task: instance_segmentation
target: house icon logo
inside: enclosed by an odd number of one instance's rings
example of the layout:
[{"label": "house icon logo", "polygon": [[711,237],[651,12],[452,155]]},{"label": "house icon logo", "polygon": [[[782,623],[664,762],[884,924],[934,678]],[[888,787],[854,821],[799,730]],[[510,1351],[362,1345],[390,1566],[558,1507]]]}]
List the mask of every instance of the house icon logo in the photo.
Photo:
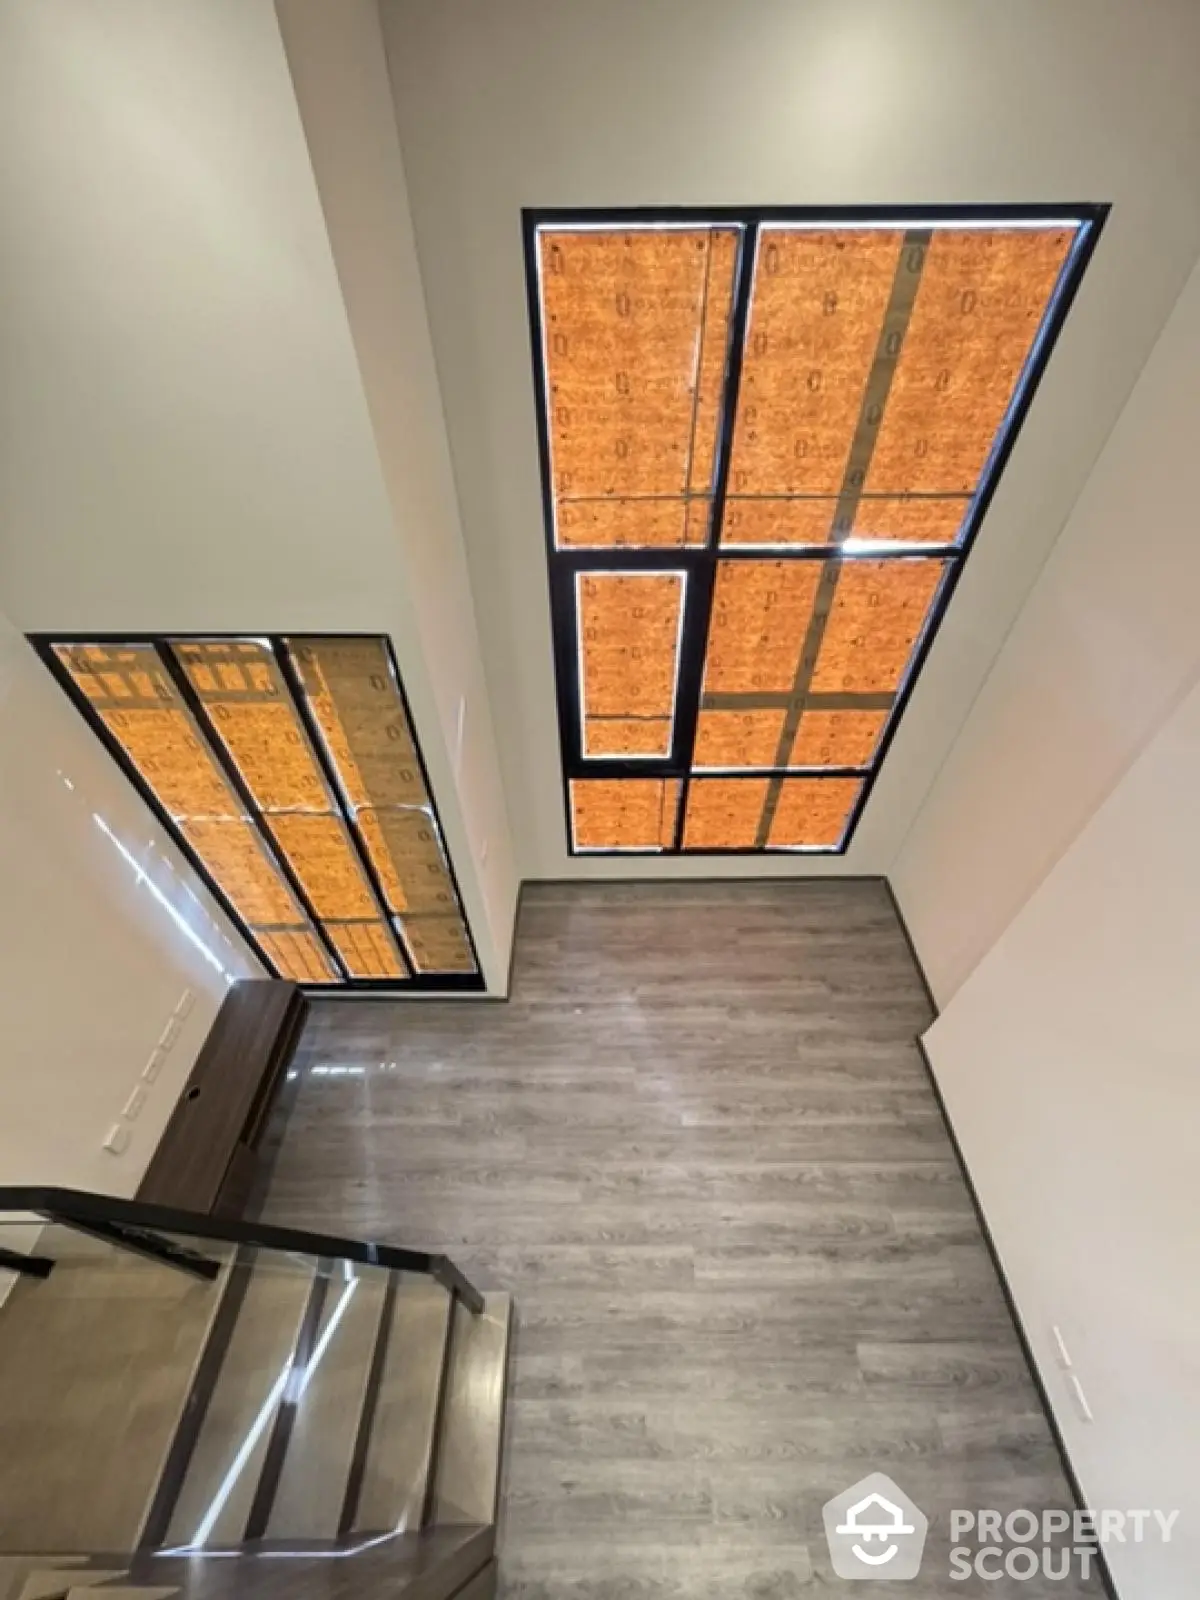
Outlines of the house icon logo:
[{"label": "house icon logo", "polygon": [[884,1579],[890,1581],[915,1578],[919,1572],[928,1527],[926,1516],[888,1476],[875,1472],[833,1498],[823,1507],[823,1517],[834,1573],[844,1579]]}]

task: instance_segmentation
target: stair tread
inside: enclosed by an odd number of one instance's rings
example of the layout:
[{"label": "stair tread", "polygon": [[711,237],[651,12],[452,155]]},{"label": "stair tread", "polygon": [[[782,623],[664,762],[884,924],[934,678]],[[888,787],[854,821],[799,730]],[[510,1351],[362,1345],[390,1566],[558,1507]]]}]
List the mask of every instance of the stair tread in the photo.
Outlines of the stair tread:
[{"label": "stair tread", "polygon": [[339,1531],[342,1507],[358,1435],[374,1351],[385,1303],[388,1272],[367,1266],[349,1280],[334,1278],[325,1302],[313,1360],[297,1408],[266,1531],[270,1540],[335,1538]]},{"label": "stair tread", "polygon": [[439,1387],[451,1301],[445,1289],[428,1279],[403,1277],[398,1286],[354,1525],[357,1532],[409,1531],[419,1527],[424,1507],[436,1424]]},{"label": "stair tread", "polygon": [[460,1303],[456,1305],[451,1360],[435,1489],[433,1521],[436,1525],[493,1524],[496,1517],[512,1302],[509,1294],[487,1293],[483,1312],[474,1316]]},{"label": "stair tread", "polygon": [[237,1545],[242,1539],[272,1430],[316,1274],[290,1259],[257,1258],[253,1267],[170,1521],[169,1544]]},{"label": "stair tread", "polygon": [[[332,1560],[317,1552],[277,1561],[256,1553],[242,1553],[203,1565],[221,1569],[216,1579],[221,1600],[289,1600],[292,1595],[319,1593],[321,1600],[363,1600],[363,1595],[403,1596],[403,1600],[442,1600],[447,1593],[455,1594],[489,1560],[495,1544],[495,1529],[467,1526],[428,1529],[400,1535],[344,1559]],[[187,1590],[198,1568],[194,1557],[156,1556],[134,1569],[162,1581],[179,1583]]]},{"label": "stair tread", "polygon": [[[115,1586],[104,1589],[105,1600],[169,1600],[180,1592],[179,1586],[145,1586],[135,1585]],[[67,1592],[66,1600],[72,1600],[77,1595],[88,1600],[95,1600],[86,1589],[72,1586]]]}]

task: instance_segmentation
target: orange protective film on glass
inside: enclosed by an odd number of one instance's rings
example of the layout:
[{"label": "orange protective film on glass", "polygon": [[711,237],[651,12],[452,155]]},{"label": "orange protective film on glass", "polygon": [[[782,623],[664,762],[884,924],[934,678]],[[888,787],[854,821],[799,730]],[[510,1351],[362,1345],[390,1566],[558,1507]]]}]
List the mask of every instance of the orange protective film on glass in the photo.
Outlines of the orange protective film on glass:
[{"label": "orange protective film on glass", "polygon": [[154,644],[56,645],[55,653],[84,699],[114,739],[281,976],[301,982],[325,983],[338,976],[308,919],[199,730]]},{"label": "orange protective film on glass", "polygon": [[693,760],[693,770],[709,768],[728,769],[774,767],[785,722],[784,710],[727,711],[702,709],[699,716]]},{"label": "orange protective film on glass", "polygon": [[387,901],[387,907],[417,973],[465,974],[477,970],[470,939],[432,801],[419,760],[413,732],[386,645],[379,638],[302,638],[287,641],[298,679]]},{"label": "orange protective film on glass", "polygon": [[685,850],[746,850],[762,848],[825,850],[838,847],[862,787],[862,780],[834,778],[697,778],[689,784],[683,842]]},{"label": "orange protective film on glass", "polygon": [[778,785],[778,795],[767,829],[767,842],[771,847],[793,849],[831,849],[839,845],[848,825],[852,809],[862,790],[862,782],[854,779],[826,778],[784,778]]},{"label": "orange protective film on glass", "polygon": [[756,845],[758,829],[770,782],[765,778],[718,778],[698,777],[689,782],[686,807],[683,841],[684,850],[754,849]]},{"label": "orange protective film on glass", "polygon": [[538,244],[549,449],[553,482],[556,544],[561,548],[649,547],[701,545],[707,536],[729,337],[733,281],[740,230],[725,228],[543,231]]},{"label": "orange protective film on glass", "polygon": [[851,560],[840,565],[810,684],[814,692],[837,691],[864,694],[898,689],[915,645],[924,627],[945,569],[945,562],[931,559],[906,560]]},{"label": "orange protective film on glass", "polygon": [[671,748],[680,627],[683,614],[685,576],[681,573],[627,573],[583,573],[578,580],[578,636],[580,640],[582,683],[583,750],[586,757],[623,756],[668,756]]},{"label": "orange protective film on glass", "polygon": [[838,495],[903,243],[903,230],[764,230],[760,236],[734,432],[729,488],[731,503],[756,495]]},{"label": "orange protective film on glass", "polygon": [[1036,337],[1074,237],[1074,228],[937,230],[929,239],[916,296],[896,361],[863,489],[866,494],[970,494],[975,490]]},{"label": "orange protective film on glass", "polygon": [[636,779],[598,780],[575,780],[570,786],[573,842],[577,850],[616,849],[627,851],[657,851],[671,847],[675,831],[679,786],[677,782]]},{"label": "orange protective film on glass", "polygon": [[752,694],[789,691],[794,683],[807,630],[822,577],[822,567],[814,562],[740,560],[719,562],[705,664],[704,694]]},{"label": "orange protective film on glass", "polygon": [[179,641],[172,646],[211,724],[240,773],[271,834],[341,956],[351,978],[400,979],[407,973],[354,847],[346,823],[325,780],[270,645],[258,640]]},{"label": "orange protective film on glass", "polygon": [[956,542],[1074,239],[1075,229],[915,229],[905,230],[764,228],[760,234],[721,542],[752,545],[821,544],[831,539],[939,544]]},{"label": "orange protective film on glass", "polygon": [[871,761],[887,720],[887,712],[846,710],[838,711],[807,710],[801,714],[788,765],[794,767],[866,767]]},{"label": "orange protective film on glass", "polygon": [[[1103,207],[1052,217],[954,212],[851,220],[733,211],[720,219],[535,224],[527,236],[532,275],[550,561],[572,579],[552,584],[564,762],[569,780],[572,850],[844,850],[938,621],[1099,228]],[[580,551],[608,550],[602,574]],[[646,551],[677,550],[661,564]]]}]

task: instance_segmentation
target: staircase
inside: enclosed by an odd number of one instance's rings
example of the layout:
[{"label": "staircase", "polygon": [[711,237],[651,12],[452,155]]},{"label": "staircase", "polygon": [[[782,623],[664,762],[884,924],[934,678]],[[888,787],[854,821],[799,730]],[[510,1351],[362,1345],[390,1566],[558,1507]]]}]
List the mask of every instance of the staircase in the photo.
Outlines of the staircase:
[{"label": "staircase", "polygon": [[83,1600],[84,1589],[118,1600],[229,1597],[278,1585],[288,1596],[355,1597],[369,1587],[414,1600],[482,1600],[493,1592],[495,1535],[511,1305],[506,1294],[481,1295],[445,1260],[387,1246],[199,1217],[68,1191],[0,1191],[0,1241],[9,1265],[23,1256],[0,1310],[0,1600]]}]

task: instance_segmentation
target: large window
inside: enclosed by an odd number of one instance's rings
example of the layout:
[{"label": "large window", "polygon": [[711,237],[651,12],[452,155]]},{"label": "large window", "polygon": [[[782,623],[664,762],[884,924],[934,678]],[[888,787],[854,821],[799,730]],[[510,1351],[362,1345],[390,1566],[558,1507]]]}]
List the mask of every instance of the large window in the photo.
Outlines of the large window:
[{"label": "large window", "polygon": [[526,213],[526,243],[568,836],[574,852],[839,852],[846,848],[1103,220],[1103,207],[894,213]]},{"label": "large window", "polygon": [[354,987],[480,988],[482,981],[389,642],[379,637],[203,637],[35,640],[44,658],[161,818],[272,973],[307,985]]}]

